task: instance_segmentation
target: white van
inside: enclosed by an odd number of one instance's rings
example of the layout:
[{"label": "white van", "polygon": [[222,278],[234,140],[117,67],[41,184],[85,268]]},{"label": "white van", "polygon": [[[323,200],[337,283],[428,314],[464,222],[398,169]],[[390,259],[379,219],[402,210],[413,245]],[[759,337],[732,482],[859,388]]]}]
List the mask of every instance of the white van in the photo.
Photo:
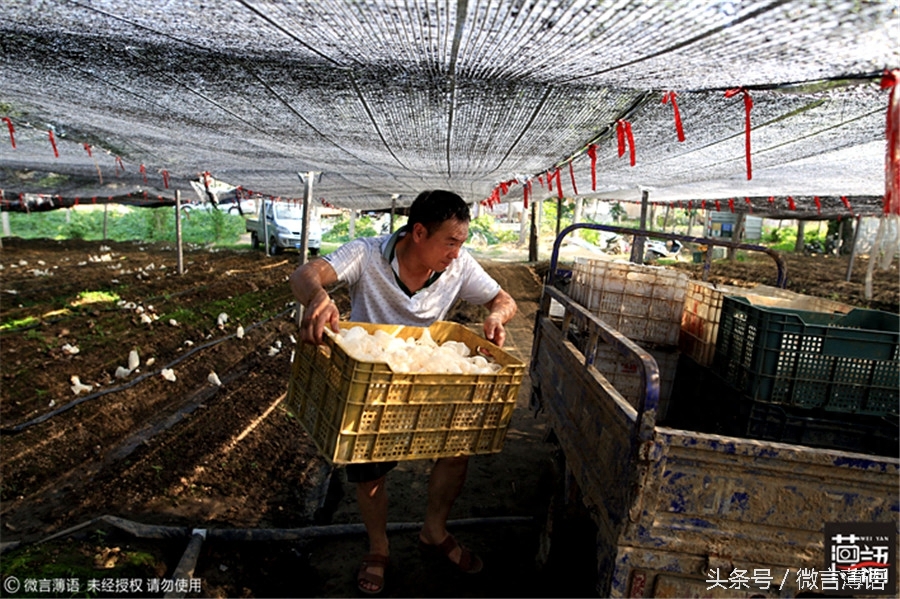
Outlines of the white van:
[{"label": "white van", "polygon": [[[260,211],[265,210],[266,220],[262,220],[260,212],[255,219],[246,218],[246,230],[251,233],[251,241],[253,249],[258,249],[268,239],[268,250],[270,254],[276,254],[285,249],[301,249],[301,243],[303,212],[303,206],[289,202],[274,202],[266,200],[260,205]],[[317,255],[321,249],[322,232],[321,223],[316,207],[310,205],[310,220],[307,247],[311,255]]]}]

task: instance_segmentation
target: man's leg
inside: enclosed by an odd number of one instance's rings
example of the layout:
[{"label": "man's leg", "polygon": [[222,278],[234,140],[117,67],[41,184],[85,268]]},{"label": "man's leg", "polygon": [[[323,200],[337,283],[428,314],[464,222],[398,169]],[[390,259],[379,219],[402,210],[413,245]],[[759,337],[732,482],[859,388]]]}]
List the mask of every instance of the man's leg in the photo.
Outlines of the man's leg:
[{"label": "man's leg", "polygon": [[[385,475],[375,480],[356,483],[358,505],[369,537],[369,553],[385,556],[389,556],[389,543],[386,529],[387,525],[388,498],[385,486]],[[384,568],[377,565],[371,565],[367,569],[371,574],[384,577]],[[359,583],[372,591],[376,591],[376,586],[366,581]]]},{"label": "man's leg", "polygon": [[[450,458],[442,458],[437,460],[433,467],[428,486],[428,501],[424,525],[420,535],[422,542],[431,545],[439,545],[446,539],[449,533],[445,527],[452,507],[460,493],[464,484],[469,460],[468,455]],[[463,550],[459,547],[455,547],[448,555],[449,559],[455,563],[459,563]]]}]

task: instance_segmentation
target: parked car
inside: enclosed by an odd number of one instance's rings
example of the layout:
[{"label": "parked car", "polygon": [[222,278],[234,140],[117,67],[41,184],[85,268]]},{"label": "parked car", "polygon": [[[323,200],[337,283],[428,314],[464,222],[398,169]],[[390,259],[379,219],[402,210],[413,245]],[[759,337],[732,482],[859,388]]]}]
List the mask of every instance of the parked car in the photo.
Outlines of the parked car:
[{"label": "parked car", "polygon": [[[288,248],[297,250],[301,248],[303,217],[303,206],[287,202],[273,202],[269,199],[261,203],[256,217],[246,219],[246,230],[251,233],[251,241],[253,249],[258,249],[261,245],[266,245],[267,251],[274,255]],[[310,254],[317,255],[321,249],[322,232],[319,217],[315,208],[311,206],[308,233],[307,247]],[[265,219],[262,218],[262,210],[265,210]]]}]

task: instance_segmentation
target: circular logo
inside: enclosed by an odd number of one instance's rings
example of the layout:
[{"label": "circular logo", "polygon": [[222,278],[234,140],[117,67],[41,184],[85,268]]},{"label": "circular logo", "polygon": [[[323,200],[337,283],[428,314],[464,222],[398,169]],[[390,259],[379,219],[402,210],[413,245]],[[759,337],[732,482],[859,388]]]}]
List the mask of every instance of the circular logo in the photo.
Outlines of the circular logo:
[{"label": "circular logo", "polygon": [[21,586],[19,579],[13,576],[10,576],[5,579],[3,583],[3,587],[6,592],[12,594],[17,593]]}]

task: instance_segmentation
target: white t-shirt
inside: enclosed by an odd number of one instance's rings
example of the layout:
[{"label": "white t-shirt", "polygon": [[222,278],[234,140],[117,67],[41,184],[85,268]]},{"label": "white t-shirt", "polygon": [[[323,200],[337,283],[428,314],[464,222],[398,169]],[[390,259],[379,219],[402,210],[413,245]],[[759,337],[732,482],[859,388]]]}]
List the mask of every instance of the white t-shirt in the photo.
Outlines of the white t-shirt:
[{"label": "white t-shirt", "polygon": [[[489,276],[470,254],[462,248],[456,259],[429,285],[409,296],[400,286],[395,277],[396,259],[393,255],[393,247],[403,228],[391,235],[353,240],[332,253],[324,257],[336,271],[339,280],[349,285],[351,305],[351,321],[426,327],[439,320],[443,320],[458,297],[479,306],[491,301],[501,289],[499,284]],[[391,256],[394,266],[388,261]]]}]

